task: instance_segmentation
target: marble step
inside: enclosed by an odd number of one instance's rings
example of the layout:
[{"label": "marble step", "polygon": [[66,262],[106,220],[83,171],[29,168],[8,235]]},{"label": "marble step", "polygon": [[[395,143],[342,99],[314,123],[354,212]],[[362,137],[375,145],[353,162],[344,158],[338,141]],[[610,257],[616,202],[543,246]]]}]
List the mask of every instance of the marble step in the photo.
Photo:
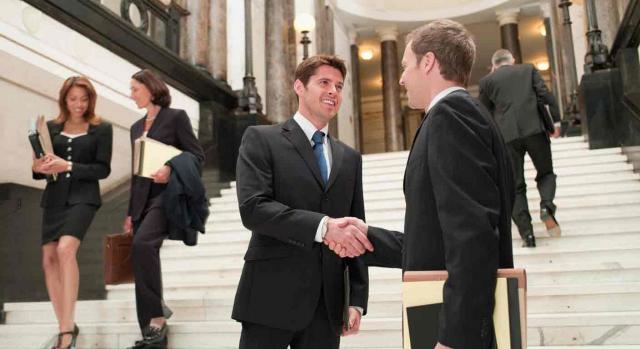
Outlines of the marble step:
[{"label": "marble step", "polygon": [[[619,159],[619,161],[626,161],[626,157],[622,152],[622,148],[607,148],[593,150],[585,149],[575,150],[564,152],[559,152],[552,155],[554,166],[560,166],[573,163],[578,164],[602,162],[610,162],[604,159],[610,157]],[[408,158],[408,154],[398,154],[398,156],[386,159],[371,160],[363,156],[363,169],[394,166],[405,166]],[[525,166],[534,166],[531,159],[527,154],[525,157]]]},{"label": "marble step", "polygon": [[[619,205],[640,204],[640,181],[638,181],[636,190],[629,188],[623,192],[585,195],[570,197],[559,197],[554,201],[558,208],[558,212],[570,209],[577,209],[607,205]],[[404,197],[402,193],[398,193],[399,195],[392,196],[385,198],[372,199],[370,198],[365,199],[366,217],[377,214],[386,213],[390,210],[404,210],[406,206]],[[213,223],[240,220],[240,214],[238,208],[231,206],[236,210],[214,211],[210,217],[209,222]],[[539,197],[528,197],[530,209],[533,217],[539,214]]]},{"label": "marble step", "polygon": [[[528,343],[532,345],[540,345],[540,338],[544,337],[543,348],[550,349],[557,345],[569,346],[574,349],[581,348],[575,345],[584,345],[605,337],[601,342],[604,345],[585,347],[591,349],[636,349],[640,347],[630,343],[638,343],[639,336],[637,314],[627,313],[626,319],[634,322],[617,331],[616,335],[607,337],[606,334],[614,330],[616,325],[611,325],[611,319],[622,315],[601,316],[596,319],[590,319],[591,326],[574,325],[571,321],[568,325],[556,325],[556,327],[532,327],[528,332]],[[169,327],[169,349],[230,348],[237,348],[241,324],[231,320],[218,321],[185,322],[171,321]],[[341,338],[341,348],[401,348],[401,319],[397,317],[370,319],[364,317],[359,335]],[[123,322],[115,324],[80,323],[81,332],[78,345],[78,349],[102,349],[123,348],[130,345],[139,335],[137,325],[133,322]],[[0,326],[0,337],[4,339],[0,344],[0,348],[37,348],[56,331],[55,325],[43,324],[39,325],[10,325]],[[566,335],[557,337],[553,337],[554,332]],[[592,317],[583,315],[582,319]]]},{"label": "marble step", "polygon": [[[577,153],[574,156],[554,158],[553,163],[554,170],[560,169],[566,167],[581,166],[593,164],[600,164],[623,163],[627,162],[627,157],[621,153],[621,149],[618,149],[618,154],[593,154],[590,152],[583,152],[580,157]],[[393,170],[406,167],[407,159],[405,158],[398,158],[398,159],[373,162],[363,163],[363,174],[382,173],[384,169]],[[527,157],[525,157],[524,166],[525,170],[535,170],[535,167],[532,161]]]},{"label": "marble step", "polygon": [[[537,285],[533,283],[529,286],[528,298],[530,303],[529,313],[605,311],[622,311],[629,310],[640,311],[640,281],[618,281],[608,283],[577,283]],[[164,281],[164,294],[167,299],[182,299],[233,298],[237,288],[238,279],[216,279],[197,282],[192,280]],[[400,302],[401,284],[397,277],[385,282],[371,282],[370,287],[370,302]],[[108,286],[107,299],[133,299],[133,285]]]},{"label": "marble step", "polygon": [[[619,219],[613,224],[608,220],[563,223],[562,226],[562,237],[604,234],[604,232],[609,235],[614,234],[640,232],[640,217],[630,217],[632,218]],[[192,248],[199,250],[202,248],[218,248],[224,250],[228,244],[239,243],[247,244],[251,234],[248,230],[242,228],[241,230],[225,232],[218,232],[199,235],[198,245]],[[175,249],[180,250],[185,248],[184,244],[180,241],[165,240],[162,250],[165,254]],[[534,233],[539,241],[549,238],[542,224],[538,223],[535,227]],[[515,241],[521,240],[516,228],[513,226],[512,239]]]},{"label": "marble step", "polygon": [[[618,282],[640,282],[640,260],[636,261],[587,262],[580,264],[558,263],[526,266],[529,285],[554,285],[578,283],[587,284]],[[163,263],[163,282],[168,285],[179,285],[183,283],[204,283],[212,281],[221,282],[238,282],[242,269],[242,261],[240,258],[238,265],[218,265],[211,262],[191,263],[188,274],[184,272],[184,266],[180,263]],[[369,277],[371,289],[388,287],[396,288],[402,278],[400,269],[370,268]]]},{"label": "marble step", "polygon": [[[561,224],[565,221],[570,221],[596,217],[601,218],[615,217],[623,214],[632,215],[637,214],[640,210],[640,203],[638,203],[637,196],[632,194],[625,198],[619,194],[620,199],[611,199],[621,202],[621,205],[611,204],[605,201],[597,202],[585,198],[579,207],[565,207],[559,206],[556,217]],[[387,206],[382,208],[372,208],[365,204],[367,222],[372,225],[375,225],[382,221],[395,220],[400,220],[404,219],[405,211],[403,199],[386,202],[380,202],[380,205]],[[209,218],[206,224],[207,229],[215,227],[242,227],[242,224],[239,213],[214,213]],[[530,211],[531,215],[534,219],[539,216],[539,205],[530,205]]]},{"label": "marble step", "polygon": [[[556,197],[556,201],[568,198],[572,199],[586,196],[636,192],[640,192],[640,180],[634,175],[630,180],[620,180],[608,183],[574,186],[565,186],[557,188]],[[365,206],[381,200],[383,201],[397,199],[404,200],[405,197],[400,183],[397,188],[391,188],[384,190],[372,190],[364,192]],[[238,203],[235,195],[232,197],[225,197],[224,200],[212,200],[210,203],[210,210],[215,213],[221,213],[233,211],[238,211]],[[540,196],[535,184],[527,186],[527,196],[530,202],[537,204]]]},{"label": "marble step", "polygon": [[[627,234],[623,233],[606,238],[598,236],[588,236],[566,237],[557,240],[549,239],[539,239],[537,249],[520,248],[518,244],[514,244],[514,259],[517,266],[528,268],[533,268],[539,265],[570,264],[583,260],[595,264],[599,263],[613,266],[617,263],[621,265],[627,265],[634,262],[640,254],[640,234],[634,233]],[[162,249],[161,254],[164,272],[172,271],[226,268],[230,266],[239,266],[243,264],[243,259],[247,246],[247,241],[206,247]]]},{"label": "marble step", "polygon": [[[630,168],[623,163],[623,165],[627,169],[608,173],[585,173],[579,176],[558,176],[557,181],[558,190],[567,187],[611,183],[615,183],[626,180],[633,181],[640,181],[640,175],[634,173],[632,168]],[[377,180],[378,176],[367,176],[365,173],[363,188],[365,195],[370,192],[374,192],[394,189],[398,189],[402,190],[403,179],[401,174],[396,173],[394,179],[386,182]],[[237,202],[236,197],[236,191],[235,186],[228,189],[223,189],[221,193],[221,197],[211,199],[211,203],[215,203],[229,201],[230,198]],[[536,184],[533,176],[526,180],[527,188],[535,188]]]}]

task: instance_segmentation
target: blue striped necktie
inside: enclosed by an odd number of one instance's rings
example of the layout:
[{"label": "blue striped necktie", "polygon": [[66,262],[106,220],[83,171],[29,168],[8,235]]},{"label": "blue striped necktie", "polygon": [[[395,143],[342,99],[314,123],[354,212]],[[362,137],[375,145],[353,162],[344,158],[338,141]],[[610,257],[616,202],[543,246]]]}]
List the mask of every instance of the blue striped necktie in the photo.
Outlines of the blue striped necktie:
[{"label": "blue striped necktie", "polygon": [[324,148],[323,143],[325,135],[322,131],[316,131],[312,137],[312,141],[314,142],[313,149],[314,154],[320,170],[321,176],[326,186],[328,179],[328,170],[326,160],[324,156]]}]

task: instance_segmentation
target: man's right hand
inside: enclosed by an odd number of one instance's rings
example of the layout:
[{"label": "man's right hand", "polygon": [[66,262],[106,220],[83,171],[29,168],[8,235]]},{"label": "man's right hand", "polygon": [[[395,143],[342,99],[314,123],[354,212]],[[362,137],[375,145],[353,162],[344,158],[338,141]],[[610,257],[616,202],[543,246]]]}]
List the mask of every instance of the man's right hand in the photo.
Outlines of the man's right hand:
[{"label": "man's right hand", "polygon": [[356,257],[361,255],[367,251],[373,251],[373,246],[366,236],[368,227],[364,221],[351,217],[337,219],[329,218],[327,222],[327,232],[324,238],[324,243],[333,251],[341,257]]},{"label": "man's right hand", "polygon": [[132,234],[133,232],[132,216],[127,216],[125,219],[123,226],[123,230],[125,234]]}]

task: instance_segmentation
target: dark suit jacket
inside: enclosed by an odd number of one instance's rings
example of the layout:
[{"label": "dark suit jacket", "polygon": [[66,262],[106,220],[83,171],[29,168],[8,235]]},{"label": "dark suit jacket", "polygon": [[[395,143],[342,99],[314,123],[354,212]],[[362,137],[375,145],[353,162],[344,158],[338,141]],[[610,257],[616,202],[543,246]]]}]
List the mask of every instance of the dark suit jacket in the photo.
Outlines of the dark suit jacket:
[{"label": "dark suit jacket", "polygon": [[553,95],[547,88],[538,71],[530,64],[520,64],[518,65],[507,65],[499,67],[496,71],[482,78],[479,83],[480,93],[479,98],[493,115],[499,127],[506,143],[545,131],[538,109],[538,102],[548,105],[554,122],[560,122],[560,111]]},{"label": "dark suit jacket", "polygon": [[[49,181],[42,196],[41,207],[52,207],[81,203],[101,206],[100,188],[98,181],[107,177],[110,173],[110,166],[112,150],[112,127],[109,123],[103,122],[97,125],[90,125],[87,135],[77,137],[71,140],[60,134],[65,126],[49,120],[47,124],[52,141],[55,155],[73,162],[72,172],[59,173],[57,181]],[[33,173],[33,179],[45,179],[46,175],[39,173]]]},{"label": "dark suit jacket", "polygon": [[244,134],[237,164],[237,192],[242,222],[252,233],[235,299],[232,318],[275,328],[297,331],[307,327],[315,312],[322,289],[331,325],[338,329],[342,324],[342,313],[344,302],[344,288],[343,271],[347,265],[350,269],[350,305],[362,307],[366,311],[368,292],[368,271],[360,259],[341,259],[321,243],[314,242],[316,231],[323,216],[336,217],[353,216],[364,219],[364,207],[361,176],[361,155],[331,136],[332,165],[327,188],[322,184],[320,172],[309,141],[297,123],[292,119],[280,125],[249,127]]},{"label": "dark suit jacket", "polygon": [[168,165],[173,169],[163,197],[165,210],[169,227],[169,239],[183,241],[185,245],[192,246],[197,245],[198,232],[204,233],[206,221],[209,214],[209,202],[206,195],[206,191],[200,175],[201,171],[201,164],[198,158],[189,152],[184,152],[169,161]]},{"label": "dark suit jacket", "polygon": [[[194,134],[190,121],[185,111],[180,109],[163,108],[158,114],[147,134],[147,137],[175,147],[183,151],[189,152],[195,155],[201,163],[204,161],[204,153],[197,139]],[[128,215],[131,216],[133,221],[138,221],[142,216],[148,199],[156,196],[163,192],[167,184],[155,184],[152,179],[138,176],[132,176],[130,198],[128,211]],[[134,123],[131,127],[130,134],[130,138],[133,150],[134,141],[142,135],[144,131],[144,117]]]},{"label": "dark suit jacket", "polygon": [[374,247],[374,252],[365,254],[363,258],[368,265],[400,267],[405,271],[448,270],[449,276],[444,288],[444,302],[440,315],[439,342],[457,349],[474,348],[486,348],[493,339],[492,322],[496,269],[513,267],[511,236],[511,213],[513,197],[513,180],[503,140],[485,108],[465,91],[455,91],[438,102],[427,114],[415,136],[407,164],[404,182],[406,209],[404,234],[373,227],[369,228],[368,236]]}]

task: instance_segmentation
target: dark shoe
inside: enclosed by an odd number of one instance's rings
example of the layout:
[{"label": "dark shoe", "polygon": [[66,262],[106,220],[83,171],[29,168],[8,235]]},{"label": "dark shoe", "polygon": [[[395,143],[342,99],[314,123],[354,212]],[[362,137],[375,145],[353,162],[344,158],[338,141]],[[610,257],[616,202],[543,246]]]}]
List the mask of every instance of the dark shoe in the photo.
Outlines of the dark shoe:
[{"label": "dark shoe", "polygon": [[[53,348],[56,349],[75,349],[76,347],[77,338],[80,332],[79,328],[76,323],[75,325],[74,323],[74,329],[71,331],[62,332],[58,334],[57,345]],[[64,347],[61,346],[62,340],[64,336],[69,335],[72,337],[71,342],[70,344]]]},{"label": "dark shoe", "polygon": [[561,229],[559,224],[549,209],[545,207],[542,207],[540,213],[540,217],[543,222],[550,237],[561,237]]},{"label": "dark shoe", "polygon": [[142,340],[135,342],[133,347],[127,349],[167,349],[167,342],[168,328],[165,322],[161,329],[153,326],[148,326],[143,330],[144,336]]},{"label": "dark shoe", "polygon": [[531,248],[536,247],[535,236],[532,234],[528,234],[524,237],[523,238],[522,247],[529,248]]}]

